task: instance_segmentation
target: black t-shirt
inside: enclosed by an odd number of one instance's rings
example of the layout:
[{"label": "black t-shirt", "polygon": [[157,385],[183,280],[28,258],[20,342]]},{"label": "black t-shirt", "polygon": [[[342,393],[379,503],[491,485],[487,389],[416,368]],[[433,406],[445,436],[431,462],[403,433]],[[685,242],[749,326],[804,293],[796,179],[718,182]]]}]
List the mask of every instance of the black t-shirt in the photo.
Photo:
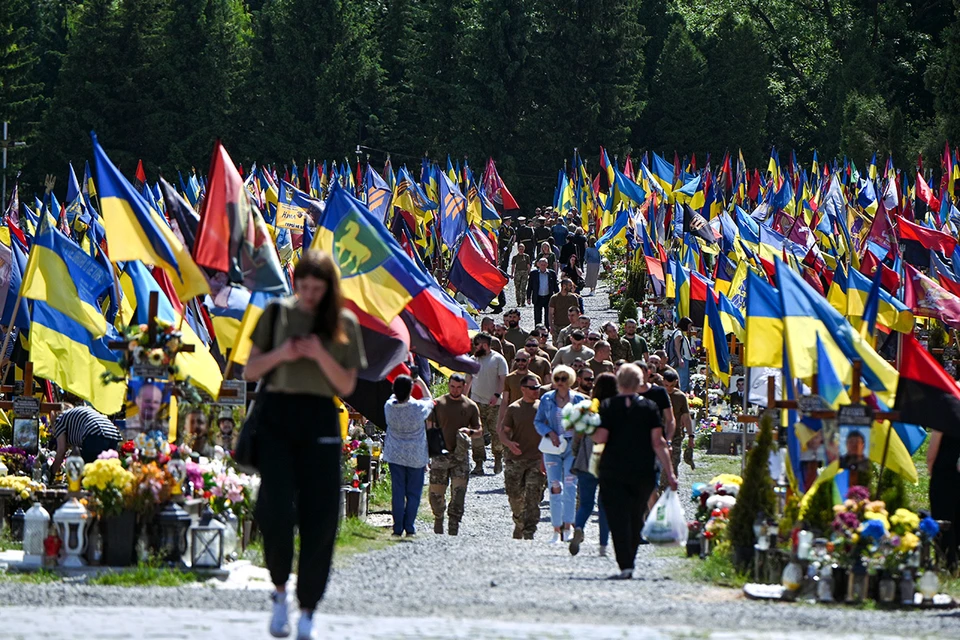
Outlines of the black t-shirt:
[{"label": "black t-shirt", "polygon": [[662,427],[661,413],[658,407],[652,400],[636,396],[618,396],[605,400],[600,407],[601,426],[610,433],[599,465],[600,478],[632,484],[652,483],[655,476],[655,454],[651,442],[651,430]]},{"label": "black t-shirt", "polygon": [[665,388],[657,385],[651,385],[647,391],[640,393],[640,395],[652,401],[657,405],[661,412],[671,410],[672,406],[668,393]]}]

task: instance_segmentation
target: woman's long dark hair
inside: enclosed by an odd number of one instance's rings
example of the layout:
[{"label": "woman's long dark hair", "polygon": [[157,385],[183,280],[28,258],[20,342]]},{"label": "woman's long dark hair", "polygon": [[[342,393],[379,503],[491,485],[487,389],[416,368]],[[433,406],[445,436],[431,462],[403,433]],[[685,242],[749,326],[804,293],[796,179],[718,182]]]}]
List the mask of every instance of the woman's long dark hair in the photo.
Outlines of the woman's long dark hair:
[{"label": "woman's long dark hair", "polygon": [[608,372],[604,372],[597,376],[595,382],[592,394],[592,397],[601,401],[618,395],[617,379],[615,375]]},{"label": "woman's long dark hair", "polygon": [[304,252],[294,270],[293,277],[295,283],[302,278],[311,277],[323,280],[327,283],[327,290],[316,310],[313,331],[320,337],[330,339],[335,342],[346,343],[347,338],[342,326],[341,317],[341,311],[343,307],[343,298],[338,271],[337,267],[331,255],[325,251],[312,249]]}]

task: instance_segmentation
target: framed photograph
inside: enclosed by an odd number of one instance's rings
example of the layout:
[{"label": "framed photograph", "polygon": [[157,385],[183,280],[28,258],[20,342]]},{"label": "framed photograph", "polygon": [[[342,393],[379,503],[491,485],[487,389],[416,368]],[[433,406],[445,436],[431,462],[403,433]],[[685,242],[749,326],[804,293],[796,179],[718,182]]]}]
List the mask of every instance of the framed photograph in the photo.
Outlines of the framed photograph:
[{"label": "framed photograph", "polygon": [[839,430],[839,444],[840,464],[841,468],[851,468],[856,465],[861,465],[868,462],[870,449],[870,427],[859,425],[840,425]]},{"label": "framed photograph", "polygon": [[39,450],[39,419],[36,416],[27,418],[14,418],[13,446],[23,449],[30,455],[37,455]]},{"label": "framed photograph", "polygon": [[124,438],[133,439],[137,434],[158,431],[169,434],[169,415],[170,387],[166,382],[147,378],[132,378],[128,384],[128,391]]}]

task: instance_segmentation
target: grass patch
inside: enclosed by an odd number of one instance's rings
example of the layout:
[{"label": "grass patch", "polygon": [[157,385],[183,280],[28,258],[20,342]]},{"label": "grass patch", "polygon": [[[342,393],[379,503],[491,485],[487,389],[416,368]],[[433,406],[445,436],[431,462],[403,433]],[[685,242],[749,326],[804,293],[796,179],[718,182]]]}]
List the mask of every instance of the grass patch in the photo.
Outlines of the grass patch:
[{"label": "grass patch", "polygon": [[55,573],[44,569],[41,569],[35,572],[25,573],[8,573],[0,574],[0,582],[23,584],[46,584],[60,581],[61,577]]},{"label": "grass patch", "polygon": [[712,553],[703,560],[694,560],[696,565],[691,573],[696,580],[724,587],[741,588],[751,579],[747,574],[737,572],[733,566],[732,557],[732,551],[729,544],[721,544],[716,547]]},{"label": "grass patch", "polygon": [[160,567],[147,563],[141,563],[136,568],[126,571],[104,573],[88,580],[86,584],[102,586],[137,587],[149,586],[164,587],[177,587],[197,581],[198,577],[192,573],[164,567]]},{"label": "grass patch", "polygon": [[930,478],[927,470],[926,457],[929,446],[929,436],[912,457],[918,473],[918,480],[917,484],[905,483],[906,492],[913,510],[916,511],[920,509],[929,509],[929,486]]},{"label": "grass patch", "polygon": [[9,527],[3,526],[2,530],[0,530],[0,551],[17,550],[22,550],[22,543],[13,539],[10,533]]},{"label": "grass patch", "polygon": [[940,592],[948,594],[956,598],[960,598],[960,573],[946,578],[941,577],[941,585]]},{"label": "grass patch", "polygon": [[716,454],[708,454],[696,451],[694,457],[696,468],[692,470],[683,463],[685,477],[692,484],[700,482],[707,482],[714,477],[723,473],[729,473],[740,475],[740,457],[736,456]]},{"label": "grass patch", "polygon": [[390,476],[389,466],[384,463],[384,470],[378,482],[372,486],[368,499],[368,511],[390,510],[392,505],[392,486]]},{"label": "grass patch", "polygon": [[391,544],[389,533],[383,529],[356,518],[348,518],[340,522],[336,544],[336,553],[340,558],[384,548]]},{"label": "grass patch", "polygon": [[448,392],[448,381],[447,377],[441,374],[435,369],[432,372],[432,383],[430,386],[430,391],[433,398],[438,398]]}]

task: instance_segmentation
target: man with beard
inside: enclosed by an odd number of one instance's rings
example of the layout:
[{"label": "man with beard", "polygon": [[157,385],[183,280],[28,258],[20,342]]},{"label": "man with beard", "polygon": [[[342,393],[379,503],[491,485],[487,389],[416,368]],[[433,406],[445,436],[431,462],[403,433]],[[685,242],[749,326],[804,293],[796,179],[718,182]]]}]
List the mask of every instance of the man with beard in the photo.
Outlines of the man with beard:
[{"label": "man with beard", "polygon": [[551,363],[540,355],[540,350],[537,338],[529,337],[525,345],[524,351],[530,358],[529,367],[529,371],[539,377],[544,382],[548,380],[552,371]]},{"label": "man with beard", "polygon": [[475,468],[470,475],[484,475],[483,464],[486,458],[485,439],[489,437],[495,463],[494,470],[495,475],[501,471],[503,450],[496,431],[500,403],[508,370],[507,362],[502,355],[491,349],[491,335],[482,331],[473,338],[474,356],[480,364],[480,371],[469,378],[467,388],[469,397],[478,405],[482,427],[484,432],[484,439],[473,440],[473,457]]},{"label": "man with beard", "polygon": [[495,323],[493,331],[494,337],[499,340],[502,347],[502,351],[499,351],[504,357],[508,364],[514,361],[516,353],[516,348],[510,341],[506,339],[506,326],[502,323]]},{"label": "man with beard", "polygon": [[532,356],[523,349],[516,356],[514,362],[514,369],[505,379],[503,395],[501,399],[500,408],[498,416],[498,430],[501,425],[508,406],[518,400],[522,397],[521,388],[521,382],[524,377],[529,375],[534,377],[539,385],[541,380],[540,376],[531,372],[529,366]]},{"label": "man with beard", "polygon": [[529,333],[520,328],[520,321],[521,315],[518,309],[510,309],[504,315],[504,321],[507,328],[505,335],[506,340],[513,344],[515,348],[518,352],[523,349]]},{"label": "man with beard", "polygon": [[648,346],[646,340],[641,336],[637,332],[638,325],[636,320],[629,318],[624,321],[624,340],[631,345],[632,357],[626,357],[627,361],[646,360],[648,353]]},{"label": "man with beard", "polygon": [[577,378],[577,382],[574,389],[588,396],[592,395],[596,375],[592,369],[588,367],[583,367],[578,373]]}]

